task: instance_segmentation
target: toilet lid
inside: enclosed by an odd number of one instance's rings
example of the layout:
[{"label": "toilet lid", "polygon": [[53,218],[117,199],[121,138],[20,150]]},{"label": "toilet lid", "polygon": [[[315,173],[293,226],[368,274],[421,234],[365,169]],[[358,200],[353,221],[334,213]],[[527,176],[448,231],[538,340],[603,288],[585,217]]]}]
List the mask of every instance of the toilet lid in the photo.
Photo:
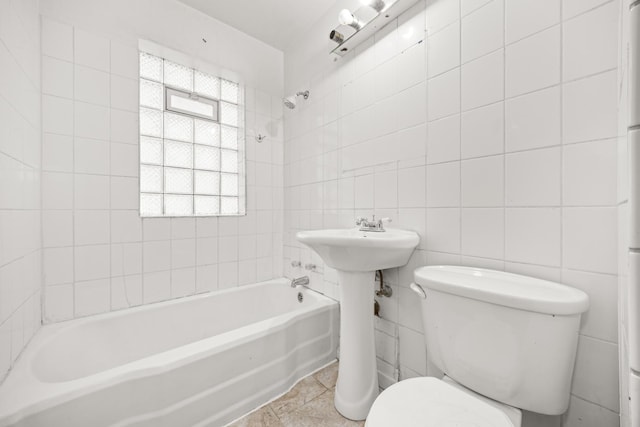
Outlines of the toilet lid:
[{"label": "toilet lid", "polygon": [[383,391],[373,404],[366,421],[366,427],[512,427],[515,426],[504,412],[473,396],[436,378],[424,377],[404,380]]}]

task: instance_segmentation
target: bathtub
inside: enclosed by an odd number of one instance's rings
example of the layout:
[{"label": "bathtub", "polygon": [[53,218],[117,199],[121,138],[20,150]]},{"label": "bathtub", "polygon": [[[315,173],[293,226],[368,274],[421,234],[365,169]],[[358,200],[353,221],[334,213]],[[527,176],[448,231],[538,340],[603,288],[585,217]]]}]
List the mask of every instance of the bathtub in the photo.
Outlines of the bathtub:
[{"label": "bathtub", "polygon": [[38,332],[0,388],[0,426],[35,427],[167,426],[222,426],[284,392],[299,379],[335,359],[339,324],[339,308],[335,301],[307,289],[292,289],[285,278],[208,294],[201,295],[45,326]]}]

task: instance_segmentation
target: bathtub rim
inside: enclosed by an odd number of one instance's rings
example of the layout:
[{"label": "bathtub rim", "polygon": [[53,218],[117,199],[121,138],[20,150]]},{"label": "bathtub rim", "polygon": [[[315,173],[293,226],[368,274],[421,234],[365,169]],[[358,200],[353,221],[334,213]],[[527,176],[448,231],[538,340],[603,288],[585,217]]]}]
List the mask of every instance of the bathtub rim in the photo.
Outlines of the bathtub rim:
[{"label": "bathtub rim", "polygon": [[85,394],[97,392],[122,382],[160,375],[250,341],[264,335],[266,331],[278,331],[285,328],[298,318],[306,318],[324,310],[338,309],[338,302],[316,291],[310,289],[298,290],[305,294],[314,296],[315,301],[313,305],[259,321],[229,331],[145,357],[86,376],[67,381],[57,382],[46,382],[39,380],[34,372],[32,363],[41,349],[63,331],[88,323],[176,304],[184,304],[197,299],[210,298],[226,293],[268,285],[289,285],[289,279],[281,278],[222,290],[218,292],[200,294],[136,307],[52,324],[40,329],[0,387],[0,419],[0,425],[11,425],[34,413],[52,408]]},{"label": "bathtub rim", "polygon": [[[176,298],[137,306],[126,309],[119,310],[67,320],[45,325],[45,332],[37,331],[39,333],[30,344],[31,351],[23,356],[29,357],[28,367],[32,368],[40,349],[48,345],[51,341],[55,340],[60,333],[79,328],[88,323],[95,323],[126,315],[131,315],[189,303],[252,289],[269,285],[289,284],[291,280],[284,278],[277,278],[256,283]],[[322,305],[326,296],[312,289],[304,288],[303,293],[307,296],[311,296],[315,303]],[[195,341],[172,348],[156,354],[162,354],[200,342],[205,341],[214,337],[211,337]],[[76,380],[81,378],[75,378],[70,380],[50,381],[38,379],[39,384],[59,384]],[[28,370],[34,378],[38,378],[38,374],[32,369]],[[287,312],[267,319],[272,319],[282,316],[286,316],[291,312]],[[121,366],[151,357],[154,355],[131,361]],[[114,367],[84,377],[87,377],[114,369]],[[252,323],[257,325],[266,319]],[[229,330],[215,336],[227,334]],[[250,324],[236,329],[240,329],[253,324]],[[0,385],[0,396],[2,395]],[[46,332],[47,336],[43,336]]]}]

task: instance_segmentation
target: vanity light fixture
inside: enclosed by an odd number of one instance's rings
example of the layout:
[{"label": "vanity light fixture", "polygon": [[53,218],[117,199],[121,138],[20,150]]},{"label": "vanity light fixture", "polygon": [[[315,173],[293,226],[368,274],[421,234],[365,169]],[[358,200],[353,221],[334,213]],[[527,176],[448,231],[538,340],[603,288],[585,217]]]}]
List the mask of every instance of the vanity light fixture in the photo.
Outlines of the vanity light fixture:
[{"label": "vanity light fixture", "polygon": [[341,33],[336,30],[332,30],[330,33],[329,38],[335,42],[339,44],[343,43],[344,41],[344,37]]},{"label": "vanity light fixture", "polygon": [[362,28],[362,24],[355,16],[352,12],[347,9],[342,9],[338,16],[338,20],[340,24],[352,27],[356,30],[360,30]]},{"label": "vanity light fixture", "polygon": [[[360,6],[355,10],[343,9],[338,16],[338,25],[329,32],[329,49],[330,53],[340,56],[344,56],[362,42],[386,25],[391,22],[414,4],[417,3],[417,0],[359,0]],[[407,37],[412,37],[414,34],[408,34]]]}]

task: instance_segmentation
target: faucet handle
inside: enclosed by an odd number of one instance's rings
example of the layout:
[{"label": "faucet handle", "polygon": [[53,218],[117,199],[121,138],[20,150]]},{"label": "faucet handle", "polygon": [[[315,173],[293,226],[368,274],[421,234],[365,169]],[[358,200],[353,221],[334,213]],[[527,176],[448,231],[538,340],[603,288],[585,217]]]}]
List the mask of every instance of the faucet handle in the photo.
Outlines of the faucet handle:
[{"label": "faucet handle", "polygon": [[355,222],[358,226],[362,224],[364,224],[368,222],[368,219],[365,217],[358,217]]},{"label": "faucet handle", "polygon": [[376,223],[376,227],[377,227],[379,231],[385,231],[384,228],[384,223],[387,223],[392,221],[390,218],[386,217],[385,218],[379,219]]}]

